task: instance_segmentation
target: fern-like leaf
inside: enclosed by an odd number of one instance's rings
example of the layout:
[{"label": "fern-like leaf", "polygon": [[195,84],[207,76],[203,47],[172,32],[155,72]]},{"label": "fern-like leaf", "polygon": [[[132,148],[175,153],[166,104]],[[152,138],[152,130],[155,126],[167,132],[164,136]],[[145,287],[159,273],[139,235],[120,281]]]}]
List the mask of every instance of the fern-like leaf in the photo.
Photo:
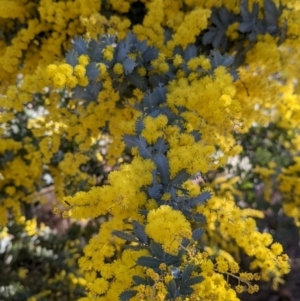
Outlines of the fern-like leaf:
[{"label": "fern-like leaf", "polygon": [[141,90],[141,91],[146,92],[147,88],[148,90],[148,85],[147,81],[145,77],[140,75],[135,69],[133,72],[127,75],[127,78],[130,83]]},{"label": "fern-like leaf", "polygon": [[129,75],[128,74],[132,73],[133,70],[137,64],[136,64],[134,60],[130,58],[126,58],[123,62],[122,65],[123,63],[124,71],[125,75]]},{"label": "fern-like leaf", "polygon": [[66,62],[69,64],[73,67],[77,65],[78,63],[78,53],[72,49],[73,50],[68,50],[66,56]]},{"label": "fern-like leaf", "polygon": [[89,80],[96,80],[98,77],[100,72],[95,62],[93,62],[89,64],[86,67],[86,76],[87,76]]},{"label": "fern-like leaf", "polygon": [[194,265],[192,264],[188,264],[185,268],[182,273],[182,280],[184,283],[187,279],[188,280],[194,269]]},{"label": "fern-like leaf", "polygon": [[154,256],[161,260],[164,260],[166,255],[166,254],[163,249],[161,245],[152,240],[151,239],[150,246],[150,250]]},{"label": "fern-like leaf", "polygon": [[192,198],[191,198],[190,202],[190,206],[193,207],[197,205],[201,205],[202,204],[206,201],[212,197],[212,193],[208,191],[206,191],[202,193],[196,197]]},{"label": "fern-like leaf", "polygon": [[155,89],[154,89],[153,93],[157,102],[158,105],[164,103],[166,100],[167,91],[166,87],[163,86],[163,84],[159,83]]},{"label": "fern-like leaf", "polygon": [[100,62],[102,57],[102,48],[98,42],[95,39],[91,39],[89,42],[87,52],[88,50],[88,54],[91,59],[91,61],[96,62]]},{"label": "fern-like leaf", "polygon": [[135,285],[142,285],[147,283],[146,279],[136,275],[135,274],[132,278],[133,281]]},{"label": "fern-like leaf", "polygon": [[138,242],[138,240],[133,235],[122,231],[116,230],[115,230],[111,233],[115,236],[121,239],[128,241],[134,242]]},{"label": "fern-like leaf", "polygon": [[147,244],[148,240],[148,237],[145,232],[145,226],[142,225],[138,222],[134,220],[133,219],[132,225],[133,223],[133,231],[134,233],[141,243]]},{"label": "fern-like leaf", "polygon": [[148,47],[142,54],[142,58],[143,58],[145,62],[149,62],[157,58],[158,54],[158,50],[152,47]]},{"label": "fern-like leaf", "polygon": [[192,238],[196,241],[200,239],[204,233],[204,230],[200,228],[198,228],[194,230],[192,234]]},{"label": "fern-like leaf", "polygon": [[152,148],[147,146],[147,142],[146,141],[143,137],[139,137],[137,147],[138,145],[139,154],[145,159],[152,159]]},{"label": "fern-like leaf", "polygon": [[168,282],[167,287],[167,289],[171,299],[173,300],[174,299],[179,296],[179,293],[177,289],[176,283],[174,279],[172,279]]},{"label": "fern-like leaf", "polygon": [[158,153],[153,158],[153,160],[157,167],[157,170],[160,176],[161,180],[162,183],[166,185],[167,184],[169,183],[170,176],[169,163],[167,158],[164,154]]},{"label": "fern-like leaf", "polygon": [[123,292],[119,295],[119,297],[120,301],[129,301],[132,297],[136,296],[137,292],[138,291],[132,290],[127,290]]},{"label": "fern-like leaf", "polygon": [[191,176],[184,168],[183,170],[182,170],[176,174],[176,176],[172,179],[171,183],[173,184],[171,185],[179,185],[183,183],[188,180]]},{"label": "fern-like leaf", "polygon": [[169,147],[166,141],[161,137],[159,137],[153,146],[153,147],[157,152],[157,153],[161,154],[166,153]]},{"label": "fern-like leaf", "polygon": [[188,46],[184,52],[184,59],[186,62],[193,58],[197,56],[197,47],[193,44],[192,44],[188,45]]},{"label": "fern-like leaf", "polygon": [[161,193],[162,189],[162,185],[160,184],[154,184],[153,186],[148,188],[148,192],[151,198],[155,199],[156,200],[160,200],[162,195]]},{"label": "fern-like leaf", "polygon": [[201,283],[204,279],[202,276],[198,276],[191,278],[187,280],[184,284],[186,285],[184,286],[189,286]]},{"label": "fern-like leaf", "polygon": [[138,138],[134,135],[124,134],[123,136],[123,140],[128,147],[130,148],[134,147],[138,145]]},{"label": "fern-like leaf", "polygon": [[194,288],[188,287],[181,287],[179,290],[181,295],[188,296],[192,294],[194,290],[192,289]]},{"label": "fern-like leaf", "polygon": [[86,54],[88,53],[87,48],[87,44],[85,40],[81,37],[75,36],[74,39],[73,46],[74,50],[78,53],[78,55]]},{"label": "fern-like leaf", "polygon": [[118,45],[116,49],[116,61],[120,63],[122,63],[125,59],[126,58],[128,53],[130,50],[130,45],[124,41],[121,41]]},{"label": "fern-like leaf", "polygon": [[136,262],[138,265],[151,268],[158,268],[159,266],[163,261],[159,259],[148,256],[142,256],[138,258]]}]

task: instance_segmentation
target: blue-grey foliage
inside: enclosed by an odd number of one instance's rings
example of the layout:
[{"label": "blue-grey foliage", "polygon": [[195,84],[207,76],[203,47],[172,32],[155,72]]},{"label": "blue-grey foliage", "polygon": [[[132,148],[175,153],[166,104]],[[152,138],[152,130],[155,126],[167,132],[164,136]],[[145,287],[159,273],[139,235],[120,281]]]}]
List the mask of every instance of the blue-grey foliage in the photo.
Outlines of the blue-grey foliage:
[{"label": "blue-grey foliage", "polygon": [[87,46],[88,42],[86,41],[81,37],[79,37],[75,36],[74,39],[73,45],[73,49],[78,53],[78,55],[86,54],[88,53],[87,48]]},{"label": "blue-grey foliage", "polygon": [[98,77],[100,72],[98,68],[97,67],[95,62],[93,62],[89,64],[86,67],[86,75],[90,81],[95,81]]},{"label": "blue-grey foliage", "polygon": [[73,48],[72,50],[68,50],[66,56],[66,62],[72,66],[73,67],[75,67],[78,63],[78,54]]},{"label": "blue-grey foliage", "polygon": [[165,260],[166,256],[166,254],[163,250],[162,246],[161,245],[157,243],[152,240],[151,239],[150,246],[150,250],[153,255],[157,258],[161,260]]},{"label": "blue-grey foliage", "polygon": [[137,294],[137,291],[135,290],[127,290],[123,291],[119,296],[119,299],[122,301],[127,301],[129,300]]},{"label": "blue-grey foliage", "polygon": [[196,57],[197,55],[197,47],[193,44],[189,44],[191,45],[188,45],[184,52],[183,56],[185,61],[187,61],[187,62],[191,59]]},{"label": "blue-grey foliage", "polygon": [[163,185],[159,184],[154,184],[153,186],[148,188],[148,193],[150,197],[156,200],[160,200],[162,195],[163,187]]},{"label": "blue-grey foliage", "polygon": [[195,241],[199,240],[202,236],[204,234],[204,230],[200,228],[196,228],[198,229],[193,230],[192,237]]},{"label": "blue-grey foliage", "polygon": [[90,56],[91,61],[95,62],[99,62],[101,61],[102,55],[103,45],[99,44],[95,39],[91,39],[89,42],[87,51],[89,58]]},{"label": "blue-grey foliage", "polygon": [[137,221],[133,220],[132,223],[133,227],[133,231],[136,236],[140,242],[146,244],[148,242],[148,238],[145,232],[145,226],[141,224]]},{"label": "blue-grey foliage", "polygon": [[162,154],[167,152],[169,148],[168,144],[167,143],[164,138],[160,137],[159,137],[153,146],[154,150],[159,154]]},{"label": "blue-grey foliage", "polygon": [[96,101],[98,97],[98,95],[102,87],[100,82],[92,81],[85,87],[77,86],[76,87],[72,89],[72,98],[75,99],[83,99],[87,101],[87,103],[91,101]]},{"label": "blue-grey foliage", "polygon": [[193,207],[197,205],[201,205],[202,204],[206,201],[212,197],[212,193],[208,191],[206,191],[202,193],[196,197],[190,199],[190,206]]},{"label": "blue-grey foliage", "polygon": [[136,275],[135,274],[132,278],[133,281],[135,285],[137,285],[146,284],[147,282],[147,280],[146,279]]},{"label": "blue-grey foliage", "polygon": [[123,62],[124,71],[125,75],[127,75],[131,73],[132,73],[133,70],[137,65],[133,59],[127,57]]},{"label": "blue-grey foliage", "polygon": [[172,301],[173,300],[179,296],[179,292],[177,288],[176,283],[174,279],[172,279],[168,282],[167,287],[168,293],[166,297],[168,299],[169,297]]},{"label": "blue-grey foliage", "polygon": [[183,271],[181,276],[182,280],[182,281],[186,281],[191,275],[195,268],[193,264],[188,264]]},{"label": "blue-grey foliage", "polygon": [[237,18],[234,14],[228,11],[226,7],[223,6],[219,8],[213,8],[212,12],[211,17],[212,26],[208,27],[208,31],[202,36],[202,41],[204,45],[212,44],[213,48],[217,49],[218,47],[224,53],[227,49],[229,43],[228,39],[226,35],[226,31],[229,25],[235,22]]},{"label": "blue-grey foliage", "polygon": [[144,267],[153,268],[158,268],[162,262],[164,261],[157,258],[153,258],[152,256],[140,256],[137,260],[137,264]]},{"label": "blue-grey foliage", "polygon": [[154,163],[156,164],[158,173],[162,183],[166,185],[168,184],[170,180],[169,181],[170,176],[169,165],[168,160],[164,154],[160,153],[157,153],[153,158]]},{"label": "blue-grey foliage", "polygon": [[142,76],[135,70],[134,71],[127,75],[127,80],[128,78],[129,83],[140,89],[141,91],[145,92],[147,90],[148,86],[148,84],[146,78]]},{"label": "blue-grey foliage", "polygon": [[117,230],[114,230],[112,233],[113,235],[126,241],[137,242],[139,242],[134,235],[121,231]]},{"label": "blue-grey foliage", "polygon": [[[166,253],[160,244],[147,236],[144,225],[134,219],[132,223],[132,230],[121,231],[117,230],[113,231],[113,235],[124,240],[124,249],[140,250],[147,249],[150,255],[139,257],[135,264],[145,267],[152,268],[157,273],[163,273],[159,268],[161,263],[166,264],[174,279],[168,283],[168,293],[166,298],[173,299],[181,295],[190,295],[193,291],[192,285],[201,281],[202,277],[190,277],[195,269],[194,265],[189,265],[182,270],[182,256],[186,254],[186,249],[190,243],[199,240],[204,232],[201,227],[205,219],[203,215],[196,212],[196,207],[202,204],[212,197],[211,192],[203,192],[194,197],[189,197],[189,191],[183,187],[183,183],[194,176],[183,169],[171,178],[168,156],[169,146],[166,137],[162,136],[152,143],[148,143],[142,135],[145,125],[145,120],[148,116],[155,118],[164,115],[167,119],[167,125],[177,126],[181,133],[185,133],[187,120],[182,117],[182,113],[188,111],[186,107],[175,107],[178,113],[173,112],[167,104],[167,87],[171,80],[175,78],[176,73],[180,68],[188,77],[191,72],[197,72],[199,78],[208,75],[213,75],[214,69],[223,65],[237,80],[237,74],[233,66],[234,60],[233,56],[223,55],[217,50],[212,50],[208,57],[212,66],[211,70],[202,70],[199,66],[198,70],[189,70],[187,62],[199,55],[199,49],[195,44],[188,45],[185,50],[180,46],[175,47],[173,54],[180,54],[185,60],[179,67],[175,67],[172,60],[168,60],[169,70],[164,73],[157,73],[150,62],[158,57],[158,50],[147,45],[146,41],[139,41],[133,33],[129,33],[124,39],[116,42],[116,37],[107,35],[86,41],[77,37],[74,40],[73,50],[67,54],[66,59],[73,67],[78,63],[78,55],[87,54],[91,61],[86,67],[86,74],[89,80],[89,84],[86,88],[78,86],[72,90],[74,98],[80,98],[88,102],[98,100],[98,95],[102,86],[102,82],[98,80],[99,76],[98,63],[105,64],[109,75],[112,79],[114,88],[123,100],[133,97],[132,91],[135,87],[144,92],[144,97],[133,105],[134,109],[140,112],[140,116],[136,121],[134,134],[124,134],[123,140],[129,149],[137,148],[139,154],[143,159],[152,160],[155,166],[152,171],[152,183],[140,189],[149,199],[155,200],[158,206],[166,204],[179,211],[197,227],[192,234],[192,239],[186,238],[182,240],[181,245],[176,256]],[[204,39],[218,47],[222,45],[226,29],[236,17],[223,7],[214,11],[212,18],[212,26],[216,26],[218,32],[211,28],[214,33],[211,39],[211,33],[207,32]],[[153,285],[153,280],[149,277],[144,278],[133,276],[133,286],[142,284]],[[108,62],[103,57],[103,49],[109,45],[115,49],[113,59]],[[134,290],[126,290],[119,296],[120,300],[129,300],[138,293]],[[113,72],[113,66],[117,63],[123,64],[124,74],[120,75]],[[196,144],[201,138],[201,133],[193,130],[192,134]],[[148,71],[147,76],[142,76],[138,71],[140,67]],[[144,208],[139,208],[140,214],[146,215],[150,212]],[[162,195],[170,195],[168,200],[162,200]],[[168,40],[168,32],[166,32],[166,43]]]}]

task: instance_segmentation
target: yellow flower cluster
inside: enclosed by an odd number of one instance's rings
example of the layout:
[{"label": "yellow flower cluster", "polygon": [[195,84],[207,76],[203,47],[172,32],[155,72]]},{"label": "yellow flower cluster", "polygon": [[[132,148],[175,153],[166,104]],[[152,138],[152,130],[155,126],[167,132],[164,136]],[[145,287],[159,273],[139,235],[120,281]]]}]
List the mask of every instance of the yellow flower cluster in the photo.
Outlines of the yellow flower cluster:
[{"label": "yellow flower cluster", "polygon": [[139,219],[137,209],[145,204],[146,200],[146,195],[142,192],[139,191],[142,186],[151,184],[152,178],[152,171],[154,168],[154,163],[150,160],[144,160],[136,156],[130,165],[122,165],[119,171],[112,172],[109,174],[110,186],[96,187],[92,188],[89,192],[79,192],[73,197],[66,197],[65,199],[71,206],[71,214],[73,218],[87,218],[91,216],[95,217],[101,215],[108,213],[118,216],[130,217]]},{"label": "yellow flower cluster", "polygon": [[161,24],[164,19],[164,11],[163,13],[164,1],[162,0],[155,0],[148,3],[147,7],[148,11],[143,21],[143,25],[138,24],[133,27],[133,31],[137,36],[141,40],[147,40],[147,43],[156,47],[159,49],[162,49],[164,44],[164,30]]},{"label": "yellow flower cluster", "polygon": [[158,209],[150,211],[147,217],[147,224],[145,228],[146,233],[157,242],[161,244],[164,250],[168,253],[177,255],[181,243],[184,238],[191,238],[191,226],[188,221],[180,211],[173,210],[170,206],[162,205]]},{"label": "yellow flower cluster", "polygon": [[165,73],[169,71],[169,66],[164,55],[160,53],[159,52],[158,58],[152,61],[151,64],[156,72],[160,74],[161,74]]},{"label": "yellow flower cluster", "polygon": [[[221,165],[226,161],[226,157],[234,155],[240,151],[240,147],[236,146],[236,143],[232,135],[232,130],[239,119],[241,110],[239,101],[235,99],[235,88],[231,77],[222,66],[215,70],[216,79],[206,76],[200,79],[194,79],[190,81],[186,78],[182,78],[172,81],[169,86],[169,92],[167,98],[168,104],[177,115],[178,113],[176,107],[181,106],[185,107],[189,110],[180,114],[186,121],[186,126],[188,131],[198,131],[202,134],[201,138],[201,142],[205,144],[208,149],[205,152],[210,155],[214,152],[213,148],[208,146],[217,145],[222,152],[222,157],[218,159],[218,164]],[[175,144],[180,145],[179,141],[174,142],[170,141],[175,150]],[[175,131],[171,135],[172,139],[176,138]],[[191,161],[195,153],[191,156],[187,156]],[[190,145],[185,142],[181,145]],[[196,147],[197,143],[190,147]],[[182,153],[176,151],[177,154]]]},{"label": "yellow flower cluster", "polygon": [[79,153],[78,153],[74,155],[70,153],[66,153],[64,156],[64,158],[59,164],[59,168],[66,174],[71,176],[76,174],[79,170],[80,165],[88,161],[89,158]]},{"label": "yellow flower cluster", "polygon": [[60,89],[64,87],[73,88],[77,85],[83,86],[87,86],[89,81],[86,75],[86,71],[85,66],[88,64],[89,60],[88,56],[82,54],[79,58],[79,64],[74,67],[74,69],[71,65],[64,63],[66,64],[56,65],[52,64],[47,67],[47,75],[52,84],[54,88]]},{"label": "yellow flower cluster", "polygon": [[[256,230],[256,224],[254,218],[243,216],[243,210],[238,208],[234,203],[228,200],[224,200],[214,197],[203,206],[197,209],[206,216],[207,222],[207,230],[212,236],[216,235],[216,231],[219,231],[220,240],[227,241],[233,239],[238,247],[242,248],[247,255],[255,257],[250,266],[254,269],[260,268],[262,280],[270,281],[273,274],[273,280],[276,281],[280,277],[289,272],[290,268],[286,254],[282,254],[282,248],[278,243],[274,243],[271,234],[267,233],[261,233]],[[225,242],[222,247],[226,247]]]},{"label": "yellow flower cluster", "polygon": [[150,116],[146,117],[144,121],[145,127],[142,132],[143,138],[144,136],[148,143],[153,144],[159,137],[163,137],[164,135],[164,129],[166,128],[168,121],[167,117],[164,115],[160,115],[156,118],[154,118]]}]

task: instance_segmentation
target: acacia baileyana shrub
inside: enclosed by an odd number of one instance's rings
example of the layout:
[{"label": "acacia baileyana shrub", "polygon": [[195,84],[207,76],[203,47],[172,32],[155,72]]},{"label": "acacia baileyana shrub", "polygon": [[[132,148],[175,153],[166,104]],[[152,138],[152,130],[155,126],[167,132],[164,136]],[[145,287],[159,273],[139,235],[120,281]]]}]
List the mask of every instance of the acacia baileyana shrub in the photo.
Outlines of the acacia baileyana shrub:
[{"label": "acacia baileyana shrub", "polygon": [[[67,286],[78,285],[78,292],[70,297],[67,290],[64,296],[83,300],[239,300],[242,293],[255,293],[259,290],[258,281],[270,282],[275,289],[290,269],[289,259],[281,244],[273,240],[271,228],[260,232],[255,219],[264,217],[265,211],[244,192],[249,185],[235,159],[250,158],[251,164],[246,174],[249,179],[265,185],[265,200],[272,203],[269,189],[278,183],[281,213],[293,218],[296,227],[299,223],[297,180],[299,157],[299,73],[297,68],[300,19],[297,1],[224,2],[155,0],[151,1],[38,1],[4,2],[0,17],[2,28],[0,79],[1,83],[0,206],[1,240],[8,236],[8,223],[33,224],[33,202],[45,202],[38,191],[52,184],[57,202],[53,211],[71,220],[87,219],[101,222],[90,234],[78,229],[78,239],[85,247],[78,261],[79,266],[66,281]],[[257,128],[272,134],[272,125],[289,134],[280,138],[280,142],[274,150],[248,141]],[[45,280],[44,295],[28,289],[28,300],[56,300],[60,294],[49,292]],[[78,240],[69,235],[64,251],[70,257],[67,244]],[[261,144],[275,139],[266,136]],[[282,154],[287,154],[286,160],[279,159]],[[58,276],[57,281],[63,285],[64,280]],[[243,265],[242,258],[247,258],[247,265]],[[82,297],[82,285],[86,290]]]}]

